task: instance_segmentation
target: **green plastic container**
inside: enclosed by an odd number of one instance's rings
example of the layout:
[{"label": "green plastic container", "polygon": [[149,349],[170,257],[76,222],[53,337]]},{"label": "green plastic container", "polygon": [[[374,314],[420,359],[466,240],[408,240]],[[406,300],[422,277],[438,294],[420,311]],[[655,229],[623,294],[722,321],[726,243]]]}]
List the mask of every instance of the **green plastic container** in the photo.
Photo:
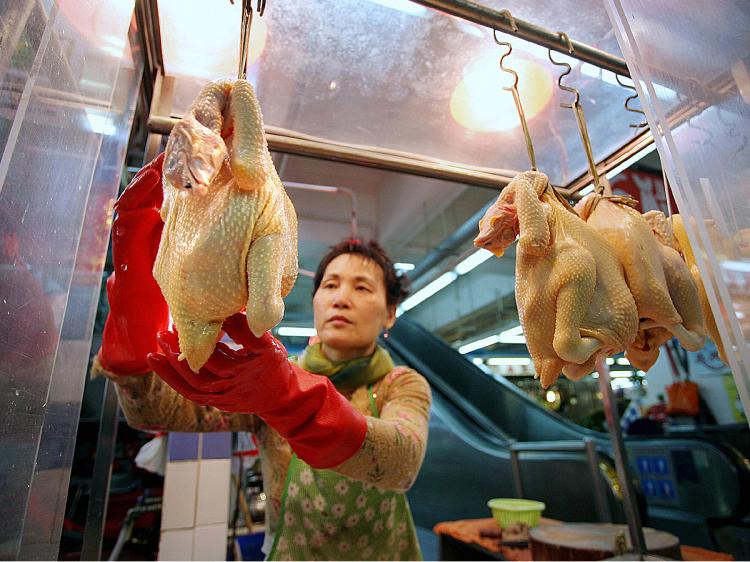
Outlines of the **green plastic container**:
[{"label": "green plastic container", "polygon": [[502,529],[515,523],[521,523],[526,525],[531,528],[537,526],[541,515],[546,506],[543,502],[532,500],[522,499],[496,498],[488,501],[487,505],[491,510],[494,518]]}]

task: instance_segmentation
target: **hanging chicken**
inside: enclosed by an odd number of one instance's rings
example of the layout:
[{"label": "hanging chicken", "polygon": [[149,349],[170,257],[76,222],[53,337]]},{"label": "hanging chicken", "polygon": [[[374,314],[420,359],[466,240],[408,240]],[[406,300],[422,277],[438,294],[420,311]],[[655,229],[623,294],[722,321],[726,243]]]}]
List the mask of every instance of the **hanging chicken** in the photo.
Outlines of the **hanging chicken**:
[{"label": "hanging chicken", "polygon": [[297,275],[297,224],[296,213],[275,170],[266,142],[260,107],[250,84],[244,80],[220,80],[207,85],[172,131],[166,149],[164,168],[164,201],[161,212],[165,224],[154,268],[154,276],[163,292],[178,332],[181,355],[195,372],[206,363],[213,350],[224,319],[246,307],[249,327],[258,336],[281,321],[284,311],[283,298],[291,291]]},{"label": "hanging chicken", "polygon": [[561,372],[575,381],[594,370],[597,356],[621,352],[634,341],[638,325],[638,318],[634,300],[625,282],[621,265],[607,242],[592,228],[577,216],[567,203],[557,196],[544,173],[529,171],[517,176],[507,185],[479,223],[480,232],[473,242],[475,246],[489,249],[498,256],[518,237],[516,261],[516,297],[519,316],[529,351],[542,386],[546,388],[556,380]]},{"label": "hanging chicken", "polygon": [[579,215],[609,242],[624,269],[625,279],[634,298],[639,316],[639,333],[635,341],[626,351],[626,355],[634,366],[645,371],[652,367],[659,354],[659,346],[667,341],[674,335],[686,350],[698,351],[705,344],[705,331],[696,289],[687,267],[678,254],[672,247],[658,241],[645,217],[631,206],[636,202],[629,198],[604,196],[599,194],[589,194],[576,205]]},{"label": "hanging chicken", "polygon": [[705,322],[706,332],[716,345],[719,356],[723,361],[727,362],[726,356],[713,313],[710,306],[694,253],[690,245],[681,215],[677,214],[673,215],[671,223],[663,213],[658,211],[651,211],[643,215],[649,222],[658,238],[665,244],[682,253],[686,262],[687,267],[696,287],[696,300],[701,310]]}]

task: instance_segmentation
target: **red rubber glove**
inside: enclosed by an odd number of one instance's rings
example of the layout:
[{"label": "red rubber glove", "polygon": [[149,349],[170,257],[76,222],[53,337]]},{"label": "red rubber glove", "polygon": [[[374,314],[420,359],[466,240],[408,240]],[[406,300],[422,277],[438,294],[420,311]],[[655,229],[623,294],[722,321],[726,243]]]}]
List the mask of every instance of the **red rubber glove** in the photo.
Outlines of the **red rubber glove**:
[{"label": "red rubber glove", "polygon": [[206,364],[196,375],[185,361],[179,361],[178,335],[172,331],[159,333],[158,340],[164,353],[148,355],[149,366],[173,389],[197,404],[212,406],[224,411],[257,414],[287,440],[300,458],[315,468],[328,468],[338,465],[356,453],[363,443],[367,429],[365,417],[354,408],[326,377],[310,373],[290,362],[285,347],[267,331],[261,338],[255,337],[249,329],[245,315],[239,312],[224,321],[223,329],[242,349],[234,350],[222,342],[217,343],[216,349]]},{"label": "red rubber glove", "polygon": [[168,306],[152,274],[153,265],[158,251],[163,224],[160,213],[163,196],[162,185],[163,153],[140,170],[116,202],[114,208],[116,215],[112,227],[112,247],[114,271],[107,280],[107,291],[110,309],[104,328],[99,358],[103,367],[117,375],[130,375],[145,374],[151,371],[146,358],[148,354],[159,350],[156,338],[157,332],[168,328]]}]

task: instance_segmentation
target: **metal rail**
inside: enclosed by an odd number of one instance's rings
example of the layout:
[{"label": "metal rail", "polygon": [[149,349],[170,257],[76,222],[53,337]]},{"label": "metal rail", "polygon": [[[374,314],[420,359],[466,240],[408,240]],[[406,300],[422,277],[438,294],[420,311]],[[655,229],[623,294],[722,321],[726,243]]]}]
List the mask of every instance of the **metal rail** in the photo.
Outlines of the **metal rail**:
[{"label": "metal rail", "polygon": [[[570,56],[569,45],[559,34],[542,27],[514,17],[515,28],[508,14],[468,0],[410,0],[415,3],[444,12],[462,19],[509,34]],[[625,60],[583,43],[574,40],[570,42],[574,50],[574,57],[580,60],[621,75],[630,77],[630,73]]]},{"label": "metal rail", "polygon": [[[499,189],[508,184],[517,172],[503,170],[502,174],[411,154],[366,147],[341,144],[297,134],[289,130],[280,135],[279,130],[272,127],[266,127],[266,136],[269,148],[272,151],[352,164],[467,184],[487,188]],[[148,121],[149,132],[159,134],[168,134],[178,119],[152,116]]]}]

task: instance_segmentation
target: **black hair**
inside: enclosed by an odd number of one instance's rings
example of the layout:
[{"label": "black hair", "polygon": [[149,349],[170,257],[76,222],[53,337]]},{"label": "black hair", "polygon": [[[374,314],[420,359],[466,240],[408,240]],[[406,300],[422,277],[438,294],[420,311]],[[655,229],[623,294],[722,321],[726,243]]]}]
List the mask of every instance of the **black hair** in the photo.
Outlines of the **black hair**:
[{"label": "black hair", "polygon": [[321,260],[315,273],[313,295],[317,292],[327,267],[336,257],[345,254],[357,254],[376,263],[383,270],[385,284],[387,305],[398,305],[408,295],[410,282],[405,273],[398,274],[391,260],[377,241],[371,240],[367,242],[357,239],[345,239],[331,247]]}]

